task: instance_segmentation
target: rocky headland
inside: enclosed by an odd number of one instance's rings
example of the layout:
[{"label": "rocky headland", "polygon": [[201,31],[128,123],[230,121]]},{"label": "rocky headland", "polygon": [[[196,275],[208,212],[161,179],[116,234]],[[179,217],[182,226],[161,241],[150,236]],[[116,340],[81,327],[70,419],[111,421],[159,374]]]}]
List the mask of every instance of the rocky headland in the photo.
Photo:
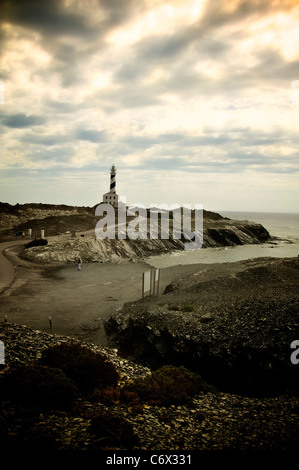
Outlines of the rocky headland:
[{"label": "rocky headland", "polygon": [[[45,204],[28,204],[12,206],[1,202],[0,207],[0,235],[3,241],[23,232],[27,235],[29,228],[32,232],[32,238],[39,238],[42,229],[48,242],[46,246],[38,246],[25,250],[22,256],[31,261],[44,262],[72,262],[79,257],[85,262],[109,262],[120,263],[126,261],[137,261],[148,257],[185,249],[185,241],[183,232],[181,238],[153,239],[149,236],[145,239],[134,240],[127,237],[123,239],[100,239],[95,236],[95,227],[100,218],[95,216],[95,208],[60,206]],[[265,243],[271,242],[271,237],[267,230],[261,225],[250,221],[231,220],[213,212],[203,210],[203,233],[199,233],[203,248]],[[127,222],[131,222],[135,218],[129,215]]]}]

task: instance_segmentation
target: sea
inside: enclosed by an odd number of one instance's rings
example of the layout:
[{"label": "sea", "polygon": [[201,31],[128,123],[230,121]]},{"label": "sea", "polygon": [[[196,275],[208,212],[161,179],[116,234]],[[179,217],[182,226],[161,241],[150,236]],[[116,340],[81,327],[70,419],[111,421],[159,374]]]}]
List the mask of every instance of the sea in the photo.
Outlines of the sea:
[{"label": "sea", "polygon": [[199,263],[203,264],[222,263],[226,263],[261,257],[275,257],[282,258],[297,257],[299,254],[299,213],[279,213],[247,212],[217,211],[224,217],[236,220],[245,220],[259,223],[267,229],[272,238],[271,242],[261,244],[247,245],[229,247],[203,248],[196,250],[183,251],[157,256],[153,256],[147,259],[147,263],[157,269],[161,269],[172,266],[188,264],[195,264]]}]

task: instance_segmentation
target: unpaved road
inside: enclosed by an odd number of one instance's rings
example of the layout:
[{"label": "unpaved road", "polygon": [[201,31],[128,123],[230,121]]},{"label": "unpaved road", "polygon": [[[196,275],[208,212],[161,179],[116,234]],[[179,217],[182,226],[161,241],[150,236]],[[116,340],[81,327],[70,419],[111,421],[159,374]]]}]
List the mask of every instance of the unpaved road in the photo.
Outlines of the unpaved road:
[{"label": "unpaved road", "polygon": [[11,247],[25,244],[29,240],[25,240],[14,240],[0,243],[0,292],[5,288],[13,281],[14,277],[14,268],[13,264],[4,254],[5,251]]},{"label": "unpaved road", "polygon": [[[78,338],[84,341],[89,341],[102,346],[107,346],[107,339],[104,328],[104,322],[119,308],[123,307],[124,303],[140,299],[142,295],[142,273],[152,268],[143,261],[137,262],[126,262],[122,264],[102,263],[84,263],[80,272],[75,264],[47,265],[38,265],[23,260],[17,257],[20,246],[8,249],[6,245],[6,255],[10,258],[10,263],[4,256],[6,264],[2,266],[2,271],[6,269],[14,271],[14,279],[10,286],[0,293],[0,322],[4,321],[6,316],[8,322],[21,324],[53,334],[60,334]],[[246,269],[246,262],[241,262],[235,263],[221,263],[185,265],[173,266],[160,270],[160,297],[156,302],[165,301],[163,293],[167,285],[183,276],[187,279],[200,271],[202,277],[206,280],[230,276],[234,273]],[[17,245],[21,245],[25,241],[20,241]],[[12,269],[12,263],[16,268]]]},{"label": "unpaved road", "polygon": [[[13,283],[0,294],[0,321],[4,321],[6,316],[8,322],[26,325],[33,328],[56,334],[62,334],[93,342],[102,346],[106,345],[106,338],[103,323],[118,308],[123,306],[125,302],[133,301],[142,297],[142,273],[151,269],[145,262],[117,264],[105,263],[94,263],[84,264],[79,272],[75,264],[47,266],[37,265],[21,260],[17,257],[18,247],[6,251],[9,261],[5,258],[5,264],[2,268],[3,273],[7,269],[7,280],[14,270],[15,277]],[[179,276],[200,269],[200,265],[171,267],[161,270],[160,295],[170,282]],[[4,248],[8,248],[10,241],[7,245],[1,244]]]}]

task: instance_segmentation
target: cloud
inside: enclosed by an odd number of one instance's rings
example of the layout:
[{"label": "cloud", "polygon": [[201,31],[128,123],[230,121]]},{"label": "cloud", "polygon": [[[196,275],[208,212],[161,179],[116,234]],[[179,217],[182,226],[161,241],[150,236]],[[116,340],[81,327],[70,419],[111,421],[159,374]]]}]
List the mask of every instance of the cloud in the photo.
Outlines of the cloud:
[{"label": "cloud", "polygon": [[78,129],[75,134],[76,138],[80,140],[87,141],[94,143],[98,143],[107,141],[106,140],[106,136],[105,131],[92,130],[84,129]]},{"label": "cloud", "polygon": [[2,118],[1,123],[7,127],[14,128],[23,128],[41,125],[45,122],[45,118],[41,116],[29,115],[29,116],[25,114],[21,113],[10,115],[9,116]]},{"label": "cloud", "polygon": [[54,135],[44,135],[31,133],[29,134],[25,134],[21,139],[21,141],[25,143],[30,144],[38,145],[48,147],[60,145],[60,144],[69,142],[70,140],[70,136],[66,135],[52,134]]},{"label": "cloud", "polygon": [[23,2],[15,1],[3,1],[0,10],[0,15],[3,21],[18,25],[41,32],[45,35],[67,35],[90,34],[90,28],[81,16],[74,14],[71,9],[63,7],[63,2],[56,0],[46,1],[48,0],[21,0]]},{"label": "cloud", "polygon": [[297,4],[297,0],[258,0],[254,1],[250,0],[228,0],[224,1],[220,0],[212,0],[204,3],[203,13],[200,19],[199,24],[205,31],[229,25],[240,21],[244,22],[249,19],[258,19],[262,16],[282,11],[283,12],[287,12],[296,8]]},{"label": "cloud", "polygon": [[[297,105],[291,102],[290,84],[298,79],[299,57],[297,46],[299,38],[297,2],[284,0],[227,1],[163,0],[82,0],[26,1],[6,0],[0,4],[0,78],[5,84],[6,98],[0,123],[1,168],[13,171],[6,176],[11,180],[17,168],[32,171],[32,177],[48,179],[50,173],[61,182],[67,172],[82,178],[86,195],[98,174],[105,179],[113,162],[129,183],[132,194],[136,188],[132,174],[138,175],[139,189],[144,185],[156,195],[166,196],[161,180],[172,181],[186,187],[197,196],[199,179],[205,185],[209,175],[233,183],[237,177],[245,181],[248,173],[260,183],[265,174],[265,186],[270,175],[284,174],[285,192],[298,169]],[[220,193],[210,188],[212,196],[222,201]],[[22,170],[15,175],[21,180]],[[241,198],[248,198],[245,190]]]}]

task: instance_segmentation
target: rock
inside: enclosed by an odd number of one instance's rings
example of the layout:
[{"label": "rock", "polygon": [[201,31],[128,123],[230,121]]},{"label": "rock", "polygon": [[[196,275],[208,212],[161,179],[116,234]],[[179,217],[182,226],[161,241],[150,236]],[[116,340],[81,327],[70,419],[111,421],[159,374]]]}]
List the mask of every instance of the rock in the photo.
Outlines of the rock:
[{"label": "rock", "polygon": [[[183,278],[175,284],[175,289],[163,295],[165,305],[161,305],[158,298],[152,296],[126,305],[105,322],[105,329],[112,343],[118,346],[121,353],[133,360],[155,368],[167,364],[182,365],[197,372],[208,382],[224,391],[247,394],[276,394],[288,388],[298,390],[298,372],[293,366],[290,360],[291,351],[290,346],[299,327],[298,311],[299,307],[299,279],[296,259],[259,259],[244,263],[241,271],[239,263],[230,266],[229,275],[220,277],[218,272],[211,273],[211,278],[195,276]],[[178,304],[178,299],[182,303],[194,306],[194,311],[185,313],[180,309],[175,310],[170,306]]]},{"label": "rock", "polygon": [[[24,255],[29,261],[44,262],[72,262],[79,257],[85,262],[108,262],[119,263],[124,261],[132,262],[152,256],[185,249],[184,234],[181,234],[181,239],[174,239],[170,237],[166,239],[152,239],[148,233],[147,239],[132,240],[128,239],[96,239],[95,230],[98,219],[95,215],[95,208],[65,206],[61,205],[39,204],[28,204],[12,206],[4,203],[0,203],[1,215],[1,228],[0,235],[11,235],[11,230],[17,231],[31,228],[33,234],[40,234],[41,229],[45,229],[45,238],[49,237],[47,246],[29,248],[24,251]],[[270,236],[266,229],[259,224],[247,221],[235,221],[225,218],[218,214],[203,210],[203,233],[198,234],[203,241],[203,247],[219,247],[245,244],[262,243],[270,240]],[[89,231],[90,233],[81,233],[79,237],[73,237],[76,231]]]},{"label": "rock", "polygon": [[[135,434],[141,442],[133,450],[155,450],[172,451],[178,449],[185,451],[236,450],[266,450],[293,451],[297,449],[299,428],[298,415],[299,404],[298,397],[287,395],[274,398],[250,398],[232,394],[209,392],[195,397],[186,405],[163,407],[146,405],[136,414],[131,412],[129,405],[112,404],[108,406],[100,402],[91,402],[80,399],[77,409],[70,412],[58,411],[44,412],[36,414],[31,424],[27,414],[26,419],[20,419],[11,402],[0,403],[0,418],[3,444],[3,436],[10,445],[10,452],[14,449],[13,444],[18,451],[22,445],[38,451],[37,441],[30,442],[29,435],[55,437],[56,446],[61,450],[94,450],[97,438],[90,433],[90,420],[100,412],[107,412],[125,419],[132,425]],[[40,356],[42,350],[58,342],[79,342],[70,337],[56,336],[15,324],[0,323],[0,339],[7,345],[7,367],[20,363],[26,364],[35,362],[36,358]],[[91,343],[82,344],[106,355],[118,369],[124,383],[129,383],[132,379],[149,374],[150,370],[136,363],[119,358],[115,349],[97,347]],[[43,443],[43,450],[49,451],[53,448]],[[53,445],[53,441],[49,441],[49,445]]]}]

